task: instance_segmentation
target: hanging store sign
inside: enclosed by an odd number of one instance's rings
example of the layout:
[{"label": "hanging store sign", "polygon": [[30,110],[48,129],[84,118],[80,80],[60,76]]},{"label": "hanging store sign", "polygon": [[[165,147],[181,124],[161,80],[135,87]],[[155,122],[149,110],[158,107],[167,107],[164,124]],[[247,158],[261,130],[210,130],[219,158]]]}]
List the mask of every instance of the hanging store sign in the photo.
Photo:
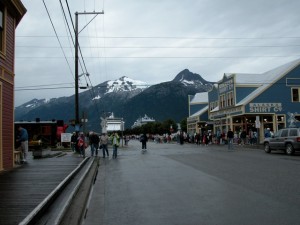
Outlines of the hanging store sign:
[{"label": "hanging store sign", "polygon": [[282,103],[249,103],[249,109],[251,113],[272,113],[281,112],[282,110]]},{"label": "hanging store sign", "polygon": [[220,84],[219,83],[218,89],[219,87],[219,94],[220,94],[233,90],[234,87],[234,83],[233,79],[229,79],[231,80],[228,80]]},{"label": "hanging store sign", "polygon": [[234,107],[226,109],[220,110],[215,112],[211,112],[210,114],[210,118],[213,119],[227,116],[232,115],[243,114],[243,106],[237,106],[239,107]]}]

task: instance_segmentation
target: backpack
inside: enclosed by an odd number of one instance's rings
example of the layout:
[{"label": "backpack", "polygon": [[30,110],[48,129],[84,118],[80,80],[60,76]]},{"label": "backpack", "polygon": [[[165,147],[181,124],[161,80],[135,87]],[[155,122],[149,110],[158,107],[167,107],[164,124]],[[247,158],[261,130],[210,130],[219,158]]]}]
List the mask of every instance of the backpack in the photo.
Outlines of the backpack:
[{"label": "backpack", "polygon": [[84,143],[83,139],[80,138],[78,141],[78,147],[82,147]]}]

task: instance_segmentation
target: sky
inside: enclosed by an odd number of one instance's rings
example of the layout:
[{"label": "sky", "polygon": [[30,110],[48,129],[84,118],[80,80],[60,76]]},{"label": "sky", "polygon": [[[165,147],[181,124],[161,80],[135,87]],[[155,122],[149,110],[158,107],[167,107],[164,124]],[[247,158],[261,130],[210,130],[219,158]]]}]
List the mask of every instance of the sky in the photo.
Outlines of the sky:
[{"label": "sky", "polygon": [[[300,0],[188,0],[182,1],[172,0],[41,0],[21,0],[28,11],[16,28],[15,93],[15,107],[35,98],[42,99],[47,99],[73,95],[75,91],[75,59],[74,36],[75,12],[79,12],[78,19],[79,42],[81,53],[79,66],[80,86],[95,86],[105,81],[118,79],[123,76],[142,81],[150,85],[173,80],[178,73],[185,69],[198,74],[208,81],[216,82],[222,79],[224,73],[262,73],[294,60],[300,58]],[[85,13],[105,12],[103,14],[80,14]]]}]

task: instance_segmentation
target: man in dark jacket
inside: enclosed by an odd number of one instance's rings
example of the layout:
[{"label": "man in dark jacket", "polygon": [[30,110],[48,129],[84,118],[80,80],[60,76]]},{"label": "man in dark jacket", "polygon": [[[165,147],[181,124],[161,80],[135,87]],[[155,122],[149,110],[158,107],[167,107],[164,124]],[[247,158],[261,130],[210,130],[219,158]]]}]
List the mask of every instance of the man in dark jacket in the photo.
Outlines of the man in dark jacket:
[{"label": "man in dark jacket", "polygon": [[228,148],[228,150],[233,149],[233,142],[234,134],[232,130],[231,129],[230,127],[227,133]]},{"label": "man in dark jacket", "polygon": [[246,140],[247,134],[245,129],[241,132],[240,137],[242,146],[243,145],[247,144],[246,143]]},{"label": "man in dark jacket", "polygon": [[142,143],[142,149],[146,150],[147,148],[146,143],[148,140],[147,135],[146,134],[142,134],[140,138],[140,142]]},{"label": "man in dark jacket", "polygon": [[94,155],[95,152],[96,156],[98,155],[99,141],[100,141],[99,137],[96,133],[92,132],[90,134],[90,144],[91,152],[91,156],[95,156]]},{"label": "man in dark jacket", "polygon": [[26,163],[28,152],[28,133],[26,129],[20,126],[18,128],[19,133],[19,137],[17,141],[20,141],[21,143],[22,154],[21,155],[21,163]]},{"label": "man in dark jacket", "polygon": [[73,152],[78,152],[77,143],[77,139],[78,137],[76,133],[77,132],[73,132],[72,136],[71,137],[71,147]]}]

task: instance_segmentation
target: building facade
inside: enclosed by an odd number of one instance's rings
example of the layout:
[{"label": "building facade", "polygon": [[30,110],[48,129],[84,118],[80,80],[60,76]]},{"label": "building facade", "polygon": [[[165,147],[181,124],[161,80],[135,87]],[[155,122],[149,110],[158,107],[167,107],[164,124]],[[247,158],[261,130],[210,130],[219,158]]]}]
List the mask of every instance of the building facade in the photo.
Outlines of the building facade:
[{"label": "building facade", "polygon": [[187,132],[189,135],[193,135],[200,132],[201,128],[207,126],[208,118],[208,92],[204,92],[200,93],[195,94],[197,95],[192,95],[188,96],[189,110],[189,116],[187,119]]},{"label": "building facade", "polygon": [[[208,94],[208,123],[215,125],[213,129],[215,134],[222,132],[226,133],[230,127],[234,132],[238,133],[242,130],[246,130],[247,134],[251,130],[257,133],[260,141],[263,140],[265,130],[269,129],[274,132],[283,127],[299,126],[300,116],[300,59],[298,59],[261,74],[242,74],[234,73],[224,74],[222,79],[216,83],[214,87]],[[191,115],[187,120],[191,120]]]},{"label": "building facade", "polygon": [[15,31],[16,27],[26,12],[25,8],[20,0],[1,0],[0,3],[0,120],[0,171],[9,169],[13,168],[14,164],[14,82],[15,70],[14,66],[15,62]]}]

